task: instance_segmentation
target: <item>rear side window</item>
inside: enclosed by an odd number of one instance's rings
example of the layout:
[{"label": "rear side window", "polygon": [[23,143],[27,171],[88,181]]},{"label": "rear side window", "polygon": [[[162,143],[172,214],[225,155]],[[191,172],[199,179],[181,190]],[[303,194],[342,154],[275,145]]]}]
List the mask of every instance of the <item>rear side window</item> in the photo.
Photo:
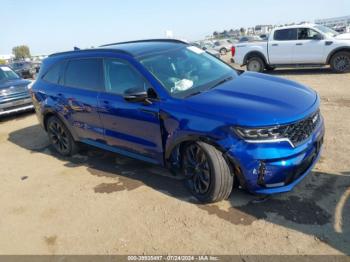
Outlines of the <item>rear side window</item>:
[{"label": "rear side window", "polygon": [[83,89],[94,90],[100,90],[104,88],[103,81],[103,63],[102,59],[97,59],[94,58],[90,59],[80,59],[70,60],[67,65],[65,73],[65,85],[70,87],[74,87]]},{"label": "rear side window", "polygon": [[128,63],[124,61],[117,59],[106,59],[105,62],[106,86],[106,91],[117,94],[122,95],[124,94],[126,90],[131,89],[146,90],[146,83],[143,77]]},{"label": "rear side window", "polygon": [[297,40],[297,29],[282,29],[280,30],[276,30],[274,34],[274,40],[281,41],[286,41]]},{"label": "rear side window", "polygon": [[62,62],[61,62],[52,66],[47,72],[44,76],[43,79],[44,80],[51,83],[56,84],[58,84],[60,80],[64,63]]}]

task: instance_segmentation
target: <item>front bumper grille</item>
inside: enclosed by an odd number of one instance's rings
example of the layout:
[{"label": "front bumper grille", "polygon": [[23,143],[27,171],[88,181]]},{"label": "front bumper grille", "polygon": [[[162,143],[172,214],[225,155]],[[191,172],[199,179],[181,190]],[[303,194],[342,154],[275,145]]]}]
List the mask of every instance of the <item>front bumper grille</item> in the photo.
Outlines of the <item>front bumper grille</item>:
[{"label": "front bumper grille", "polygon": [[296,123],[284,126],[283,135],[283,137],[288,138],[293,145],[296,146],[298,145],[310,137],[310,136],[318,125],[320,121],[320,115],[319,111],[309,117]]}]

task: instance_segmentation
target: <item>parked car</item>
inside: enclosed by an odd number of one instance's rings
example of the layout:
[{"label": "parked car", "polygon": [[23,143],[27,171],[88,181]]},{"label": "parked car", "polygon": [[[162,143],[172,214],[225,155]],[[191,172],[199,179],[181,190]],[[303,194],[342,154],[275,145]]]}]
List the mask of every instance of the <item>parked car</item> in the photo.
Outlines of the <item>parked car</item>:
[{"label": "parked car", "polygon": [[218,58],[220,58],[220,52],[219,52],[212,47],[212,45],[199,42],[192,42],[191,45],[195,46],[202,49]]},{"label": "parked car", "polygon": [[230,51],[233,45],[233,42],[231,40],[225,39],[221,39],[223,40],[218,40],[213,43],[213,49],[214,49],[220,52],[221,55],[226,55],[227,52],[229,52],[229,49]]},{"label": "parked car", "polygon": [[248,42],[260,41],[263,40],[261,37],[257,36],[253,35],[255,36],[246,36],[242,37],[239,39],[239,43]]},{"label": "parked car", "polygon": [[268,41],[264,42],[244,43],[235,45],[235,47],[232,51],[234,61],[239,64],[247,66],[247,70],[261,72],[265,69],[273,69],[277,67],[304,66],[321,66],[330,65],[333,71],[339,73],[350,72],[350,34],[340,34],[328,28],[321,25],[305,24],[276,28],[270,34]]},{"label": "parked car", "polygon": [[10,68],[8,66],[0,65],[0,116],[8,115],[13,113],[25,111],[34,109],[32,103],[28,89],[28,85],[30,84],[30,81],[22,79]]},{"label": "parked car", "polygon": [[11,64],[10,65],[11,68],[19,75],[23,78],[34,78],[36,73],[36,69],[34,65],[30,62],[22,61],[18,62],[15,62]]},{"label": "parked car", "polygon": [[271,194],[289,191],[309,173],[319,158],[324,134],[324,122],[319,110],[320,99],[315,91],[292,81],[252,72],[238,73],[228,65],[200,49],[181,41],[168,39],[126,42],[108,45],[99,48],[54,54],[44,60],[38,77],[31,90],[35,109],[40,123],[46,132],[55,150],[65,157],[76,153],[80,142],[151,163],[170,168],[173,172],[184,176],[185,183],[195,197],[204,202],[214,202],[227,198],[230,194],[235,180],[242,187],[254,193]]},{"label": "parked car", "polygon": [[36,73],[38,73],[40,71],[41,61],[33,61],[32,63]]}]

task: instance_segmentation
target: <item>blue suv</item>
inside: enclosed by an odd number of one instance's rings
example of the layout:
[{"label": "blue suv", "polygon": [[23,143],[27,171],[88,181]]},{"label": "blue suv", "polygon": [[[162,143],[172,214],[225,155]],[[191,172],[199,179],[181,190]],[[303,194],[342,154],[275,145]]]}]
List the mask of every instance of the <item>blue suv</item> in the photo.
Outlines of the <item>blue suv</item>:
[{"label": "blue suv", "polygon": [[112,44],[93,49],[53,54],[44,61],[37,79],[31,90],[33,102],[40,123],[47,132],[53,146],[63,157],[77,153],[79,143],[85,143],[93,146],[166,167],[184,176],[185,183],[196,198],[203,202],[214,202],[228,198],[235,183],[253,193],[270,194],[289,191],[309,173],[319,158],[324,134],[324,122],[319,110],[320,100],[316,92],[292,81],[252,72],[239,73],[219,59],[198,48],[177,40],[145,40]]}]

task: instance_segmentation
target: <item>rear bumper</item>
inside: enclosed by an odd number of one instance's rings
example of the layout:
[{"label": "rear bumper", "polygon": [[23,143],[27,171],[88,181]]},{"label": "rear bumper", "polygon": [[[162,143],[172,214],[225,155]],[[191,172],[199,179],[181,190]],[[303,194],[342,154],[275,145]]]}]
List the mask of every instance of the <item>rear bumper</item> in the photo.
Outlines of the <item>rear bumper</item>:
[{"label": "rear bumper", "polygon": [[0,116],[7,115],[20,112],[31,110],[34,108],[32,101],[30,97],[28,97],[26,98],[20,99],[4,103],[0,103]]}]

